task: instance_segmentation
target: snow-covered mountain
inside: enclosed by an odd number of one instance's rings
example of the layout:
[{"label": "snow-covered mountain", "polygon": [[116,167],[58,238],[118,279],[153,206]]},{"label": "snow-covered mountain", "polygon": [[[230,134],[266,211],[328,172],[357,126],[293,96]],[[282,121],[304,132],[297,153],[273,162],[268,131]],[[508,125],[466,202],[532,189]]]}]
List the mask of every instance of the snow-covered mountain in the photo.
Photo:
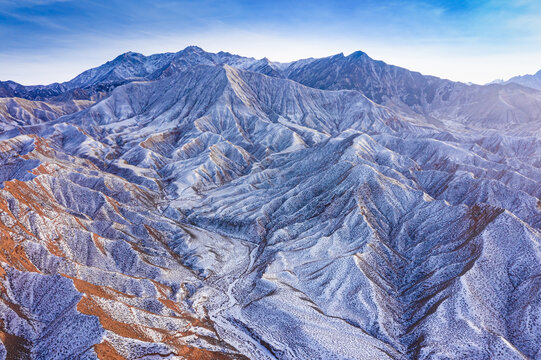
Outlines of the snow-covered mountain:
[{"label": "snow-covered mountain", "polygon": [[[155,359],[541,359],[541,112],[541,91],[515,84],[467,85],[424,75],[375,61],[362,52],[281,64],[190,47],[174,54],[143,55],[129,52],[64,84],[20,88],[12,83],[2,83],[21,97],[7,91],[0,112],[0,249],[0,357],[40,359]],[[59,92],[42,98],[31,91],[54,88]],[[72,94],[91,94],[84,103]]]},{"label": "snow-covered mountain", "polygon": [[133,52],[127,52],[100,66],[83,72],[68,82],[46,85],[26,86],[10,81],[0,82],[0,97],[19,97],[31,100],[62,100],[66,99],[89,100],[98,100],[106,96],[116,87],[132,81],[139,81],[152,80],[168,76],[187,67],[201,64],[208,65],[229,65],[270,75],[280,76],[277,63],[273,63],[266,59],[257,60],[252,58],[246,58],[228,53],[222,52],[215,54],[206,52],[197,46],[190,46],[177,53],[166,53],[147,56]]},{"label": "snow-covered mountain", "polygon": [[541,70],[536,73],[537,74],[529,75],[517,76],[510,79],[505,83],[514,83],[518,84],[535,89],[540,90],[541,90]]}]

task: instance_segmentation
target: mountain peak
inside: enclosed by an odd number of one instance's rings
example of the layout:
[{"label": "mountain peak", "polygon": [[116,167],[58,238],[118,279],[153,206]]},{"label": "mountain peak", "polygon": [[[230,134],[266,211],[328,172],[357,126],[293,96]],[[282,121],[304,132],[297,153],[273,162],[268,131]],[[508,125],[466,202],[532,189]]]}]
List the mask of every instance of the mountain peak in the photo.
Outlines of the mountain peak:
[{"label": "mountain peak", "polygon": [[197,46],[193,45],[189,45],[191,46],[188,46],[179,52],[180,53],[204,53],[205,51],[201,48]]},{"label": "mountain peak", "polygon": [[354,52],[347,56],[350,58],[359,58],[365,56],[367,56],[368,55],[364,52],[359,50]]},{"label": "mountain peak", "polygon": [[333,55],[327,58],[330,59],[338,59],[345,58],[345,56],[343,52],[340,52],[340,53]]},{"label": "mountain peak", "polygon": [[126,61],[134,61],[132,60],[138,61],[142,61],[145,57],[143,54],[131,51],[128,51],[118,56],[110,62],[112,63],[116,63]]}]

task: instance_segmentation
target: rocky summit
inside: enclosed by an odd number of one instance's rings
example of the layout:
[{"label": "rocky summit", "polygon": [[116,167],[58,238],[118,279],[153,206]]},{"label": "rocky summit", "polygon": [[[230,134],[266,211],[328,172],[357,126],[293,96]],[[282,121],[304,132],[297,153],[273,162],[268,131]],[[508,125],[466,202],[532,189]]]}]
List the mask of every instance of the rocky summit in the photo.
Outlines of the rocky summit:
[{"label": "rocky summit", "polygon": [[29,87],[8,81],[0,83],[0,359],[462,359],[541,359],[541,92],[531,78],[481,86],[443,80],[373,60],[363,52],[283,63],[242,57],[223,52],[209,53],[193,45],[179,52],[146,56],[130,51],[65,83]]}]

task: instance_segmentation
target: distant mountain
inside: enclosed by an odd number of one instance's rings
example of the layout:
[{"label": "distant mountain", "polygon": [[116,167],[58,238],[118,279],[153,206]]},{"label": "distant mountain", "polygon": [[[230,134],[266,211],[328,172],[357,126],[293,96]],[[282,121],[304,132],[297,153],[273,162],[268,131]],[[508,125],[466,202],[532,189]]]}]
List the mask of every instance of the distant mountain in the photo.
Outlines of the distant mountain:
[{"label": "distant mountain", "polygon": [[190,47],[179,52],[147,56],[128,52],[63,84],[27,87],[11,82],[2,83],[0,103],[0,359],[424,359],[540,359],[541,322],[541,91],[518,84],[468,85],[421,74],[373,60],[363,52],[282,64]]},{"label": "distant mountain", "polygon": [[518,84],[535,89],[540,90],[541,90],[541,70],[536,73],[537,74],[532,75],[528,75],[518,76],[512,78],[505,82],[508,83],[514,83]]},{"label": "distant mountain", "polygon": [[[257,60],[223,52],[209,53],[196,46],[191,46],[176,53],[167,53],[148,56],[131,52],[126,53],[98,67],[84,72],[68,82],[43,86],[23,86],[13,82],[0,82],[0,97],[20,97],[31,100],[68,101],[80,99],[96,101],[108,96],[115,87],[134,81],[148,81],[167,77],[194,65],[226,65],[275,77],[290,79],[310,87],[332,90],[358,90],[373,101],[414,117],[422,116],[425,122],[438,124],[444,121],[460,122],[467,126],[501,128],[510,122],[529,123],[538,119],[537,108],[541,101],[537,92],[513,86],[514,82],[481,86],[461,83],[424,75],[378,61],[359,51],[347,56],[341,54],[319,59],[306,59],[288,63],[277,63],[264,59]],[[470,124],[471,119],[475,119],[476,124]]]},{"label": "distant mountain", "polygon": [[374,102],[407,112],[415,112],[417,116],[422,115],[438,122],[449,120],[455,122],[459,121],[469,126],[494,127],[505,127],[510,121],[524,123],[539,120],[538,109],[541,103],[539,93],[511,85],[498,85],[494,84],[483,86],[454,82],[422,74],[374,60],[364,53],[359,51],[347,56],[341,54],[308,62],[302,65],[294,63],[285,70],[287,77],[298,82],[311,87],[334,90],[341,89],[359,90]]},{"label": "distant mountain", "polygon": [[0,82],[0,97],[20,97],[32,100],[63,100],[67,99],[96,100],[104,97],[116,87],[129,82],[151,80],[166,76],[190,66],[201,64],[208,65],[229,65],[270,75],[280,76],[276,63],[273,63],[266,59],[257,60],[252,58],[247,58],[222,52],[216,54],[208,53],[197,47],[191,46],[177,53],[167,53],[148,56],[132,52],[127,52],[100,66],[86,71],[67,82],[48,85],[24,86],[11,81]]}]

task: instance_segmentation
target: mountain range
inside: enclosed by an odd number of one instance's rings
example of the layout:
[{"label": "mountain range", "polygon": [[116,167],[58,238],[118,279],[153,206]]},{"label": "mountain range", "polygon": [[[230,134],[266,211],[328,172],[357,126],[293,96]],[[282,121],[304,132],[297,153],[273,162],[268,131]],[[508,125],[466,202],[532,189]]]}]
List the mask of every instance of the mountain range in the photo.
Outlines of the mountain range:
[{"label": "mountain range", "polygon": [[179,52],[147,56],[128,52],[65,83],[29,87],[8,81],[0,83],[0,359],[541,359],[541,97],[540,74],[515,78],[500,84],[473,85],[427,76],[372,59],[363,52],[283,63],[205,51],[193,45]]}]

